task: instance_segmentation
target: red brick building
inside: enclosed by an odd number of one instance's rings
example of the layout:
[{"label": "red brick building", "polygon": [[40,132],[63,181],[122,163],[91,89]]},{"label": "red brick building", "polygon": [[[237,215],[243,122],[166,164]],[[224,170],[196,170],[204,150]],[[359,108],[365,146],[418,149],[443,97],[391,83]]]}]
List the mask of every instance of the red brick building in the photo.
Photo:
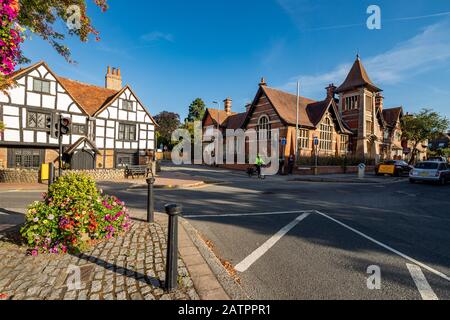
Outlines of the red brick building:
[{"label": "red brick building", "polygon": [[[242,113],[232,113],[232,101],[228,97],[224,102],[224,110],[207,109],[203,121],[203,129],[213,128],[220,129],[223,134],[228,129],[241,129],[245,130],[254,129],[258,132],[258,139],[270,139],[270,131],[276,129],[280,131],[280,139],[286,139],[286,146],[280,149],[280,154],[286,157],[295,153],[297,116],[299,128],[298,139],[298,152],[301,157],[310,157],[317,151],[320,156],[352,156],[369,159],[389,159],[403,157],[404,147],[402,143],[400,121],[403,114],[402,107],[387,109],[383,107],[384,98],[381,94],[382,90],[371,81],[358,55],[344,82],[338,88],[331,84],[324,90],[324,100],[317,101],[304,97],[299,97],[299,106],[297,115],[297,96],[268,86],[263,78],[253,101],[246,107],[246,111]],[[315,147],[313,142],[316,137],[320,143]],[[237,152],[243,152],[242,148],[236,147]]]}]

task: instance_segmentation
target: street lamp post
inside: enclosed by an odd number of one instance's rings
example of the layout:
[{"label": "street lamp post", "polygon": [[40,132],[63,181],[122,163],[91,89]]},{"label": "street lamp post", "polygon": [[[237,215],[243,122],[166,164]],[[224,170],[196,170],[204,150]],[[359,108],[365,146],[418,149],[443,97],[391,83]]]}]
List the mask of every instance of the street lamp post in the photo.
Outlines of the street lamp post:
[{"label": "street lamp post", "polygon": [[298,80],[297,85],[297,94],[296,113],[296,132],[295,145],[296,151],[295,149],[296,159],[297,163],[299,160],[299,112],[300,94],[300,83]]}]

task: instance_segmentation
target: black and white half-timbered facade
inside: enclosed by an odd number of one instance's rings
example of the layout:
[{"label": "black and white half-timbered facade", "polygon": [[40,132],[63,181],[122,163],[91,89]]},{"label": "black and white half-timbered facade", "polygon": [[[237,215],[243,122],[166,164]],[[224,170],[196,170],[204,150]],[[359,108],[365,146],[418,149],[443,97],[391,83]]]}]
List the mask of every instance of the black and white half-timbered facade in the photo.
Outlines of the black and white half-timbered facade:
[{"label": "black and white half-timbered facade", "polygon": [[41,62],[15,72],[11,76],[16,82],[16,86],[8,91],[7,94],[0,93],[0,120],[5,126],[4,132],[0,134],[0,168],[37,168],[43,163],[53,162],[58,165],[58,140],[49,137],[46,119],[49,115],[60,114],[71,119],[71,133],[63,137],[64,154],[63,159],[66,167],[73,169],[119,168],[129,164],[146,164],[154,154],[155,146],[155,121],[139,99],[129,86],[122,87],[121,70],[108,68],[105,80],[105,88],[59,77],[52,72],[45,62]]}]

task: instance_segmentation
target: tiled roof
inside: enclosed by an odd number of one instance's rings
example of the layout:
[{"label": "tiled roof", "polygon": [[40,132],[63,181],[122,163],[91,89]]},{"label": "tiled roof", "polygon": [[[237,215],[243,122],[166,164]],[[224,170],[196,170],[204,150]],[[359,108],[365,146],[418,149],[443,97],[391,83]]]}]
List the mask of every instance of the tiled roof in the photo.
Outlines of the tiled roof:
[{"label": "tiled roof", "polygon": [[235,130],[240,129],[242,128],[245,120],[247,116],[247,112],[242,112],[244,113],[240,113],[229,116],[227,120],[227,124],[226,125],[227,129],[231,129]]},{"label": "tiled roof", "polygon": [[[279,116],[287,123],[291,125],[296,125],[297,118],[296,114],[297,104],[297,97],[296,95],[285,92],[265,86],[261,86],[273,106],[276,110]],[[308,105],[317,102],[315,101],[304,97],[300,97],[299,102],[299,109],[298,113],[299,125],[309,127],[314,127],[314,125],[311,121],[306,110]]]},{"label": "tiled roof", "polygon": [[236,114],[237,113],[227,113],[223,110],[214,109],[212,108],[208,108],[207,111],[215,123],[221,126],[226,126],[226,123],[229,117]]},{"label": "tiled roof", "polygon": [[335,92],[338,93],[345,91],[354,89],[360,87],[368,87],[375,91],[383,91],[377,87],[371,80],[368,75],[359,57],[358,56],[352,67],[347,77],[343,83]]},{"label": "tiled roof", "polygon": [[330,103],[329,99],[309,104],[306,109],[308,115],[311,122],[314,126],[318,126],[317,125],[321,120]]},{"label": "tiled roof", "polygon": [[71,96],[76,100],[85,111],[88,115],[92,116],[101,108],[113,99],[120,91],[113,90],[93,85],[87,84],[81,82],[60,77],[58,79]]},{"label": "tiled roof", "polygon": [[403,108],[401,107],[395,107],[397,108],[393,108],[385,109],[383,111],[383,117],[388,126],[394,126],[397,122],[400,116],[403,112]]}]

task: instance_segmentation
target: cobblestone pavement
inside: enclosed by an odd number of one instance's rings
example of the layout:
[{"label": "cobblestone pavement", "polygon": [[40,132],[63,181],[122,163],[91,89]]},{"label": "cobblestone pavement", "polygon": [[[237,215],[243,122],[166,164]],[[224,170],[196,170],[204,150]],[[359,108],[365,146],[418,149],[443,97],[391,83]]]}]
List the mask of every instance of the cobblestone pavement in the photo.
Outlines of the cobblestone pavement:
[{"label": "cobblestone pavement", "polygon": [[[135,221],[130,231],[122,237],[103,242],[93,247],[91,251],[76,255],[41,255],[36,257],[26,256],[26,247],[17,245],[11,237],[0,238],[0,299],[55,300],[195,300],[199,299],[188,271],[183,261],[179,258],[178,265],[178,277],[179,289],[169,294],[162,289],[165,276],[165,266],[166,244],[165,232],[159,224],[149,224]],[[69,270],[73,266],[80,267],[81,279],[81,290],[69,290],[67,284],[71,274]]]}]

